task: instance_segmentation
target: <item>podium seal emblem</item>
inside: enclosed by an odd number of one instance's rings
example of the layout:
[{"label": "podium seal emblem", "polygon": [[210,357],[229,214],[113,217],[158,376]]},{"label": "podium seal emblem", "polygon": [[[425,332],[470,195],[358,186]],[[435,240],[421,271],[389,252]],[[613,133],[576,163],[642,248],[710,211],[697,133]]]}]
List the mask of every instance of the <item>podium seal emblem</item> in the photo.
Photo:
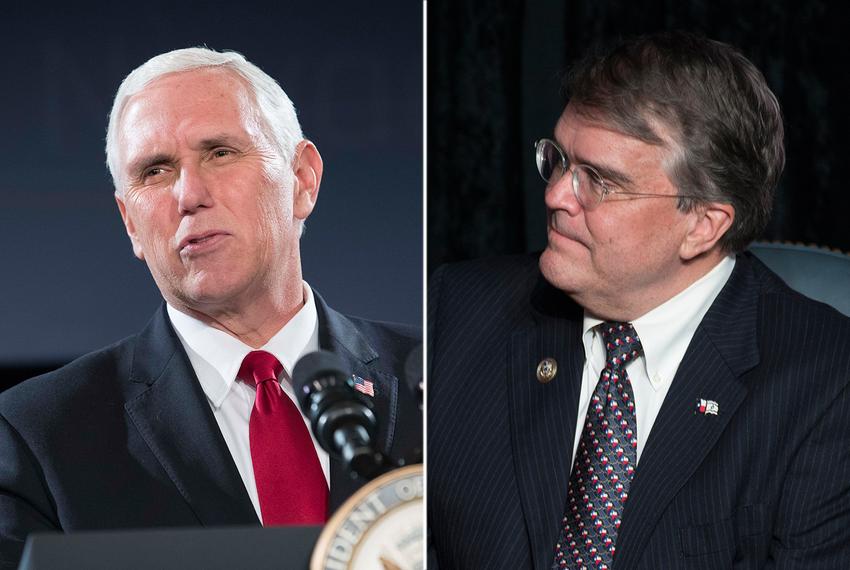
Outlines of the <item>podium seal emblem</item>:
[{"label": "podium seal emblem", "polygon": [[346,501],[327,523],[318,540],[310,562],[310,570],[424,570],[424,537],[423,468],[420,463],[393,470],[369,482]]}]

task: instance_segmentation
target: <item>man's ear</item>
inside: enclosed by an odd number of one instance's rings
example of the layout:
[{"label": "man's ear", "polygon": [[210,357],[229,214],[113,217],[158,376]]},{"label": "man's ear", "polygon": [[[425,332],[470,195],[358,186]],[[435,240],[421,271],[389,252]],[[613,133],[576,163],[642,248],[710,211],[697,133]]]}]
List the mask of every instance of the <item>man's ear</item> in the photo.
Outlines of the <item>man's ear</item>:
[{"label": "man's ear", "polygon": [[122,196],[121,198],[116,191],[115,199],[127,233],[131,241],[134,253],[139,260],[144,260],[144,254],[142,246],[137,236],[134,223],[126,208]]},{"label": "man's ear", "polygon": [[295,217],[301,221],[306,220],[313,210],[317,199],[323,171],[323,164],[322,159],[315,145],[307,140],[302,140],[297,147],[293,167],[295,179],[293,191],[293,212]]},{"label": "man's ear", "polygon": [[707,251],[711,250],[729,229],[734,221],[735,213],[734,207],[730,204],[713,202],[697,206],[689,215],[691,218],[689,222],[688,232],[680,247],[680,256],[684,261],[688,261]]}]

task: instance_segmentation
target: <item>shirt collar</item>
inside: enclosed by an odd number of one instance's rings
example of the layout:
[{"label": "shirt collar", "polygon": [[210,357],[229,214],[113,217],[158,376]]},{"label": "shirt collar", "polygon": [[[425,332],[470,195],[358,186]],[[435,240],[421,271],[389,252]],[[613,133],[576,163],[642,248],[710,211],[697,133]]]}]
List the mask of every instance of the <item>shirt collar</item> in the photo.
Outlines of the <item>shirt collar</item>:
[{"label": "shirt collar", "polygon": [[[706,313],[726,283],[735,266],[735,256],[727,256],[706,274],[680,293],[632,322],[643,347],[647,375],[653,388],[657,390],[665,383],[672,381],[696,329]],[[596,327],[604,321],[590,316],[585,312],[583,323],[583,341],[586,355],[590,354],[590,346],[598,332]]]},{"label": "shirt collar", "polygon": [[[167,305],[168,315],[195,371],[203,391],[214,407],[219,408],[232,387],[244,357],[254,349],[227,333],[211,326],[172,307]],[[314,296],[308,284],[304,282],[304,305],[263,347],[257,349],[272,353],[281,363],[285,373],[283,378],[291,378],[293,368],[298,359],[304,354],[318,349],[318,319]]]}]

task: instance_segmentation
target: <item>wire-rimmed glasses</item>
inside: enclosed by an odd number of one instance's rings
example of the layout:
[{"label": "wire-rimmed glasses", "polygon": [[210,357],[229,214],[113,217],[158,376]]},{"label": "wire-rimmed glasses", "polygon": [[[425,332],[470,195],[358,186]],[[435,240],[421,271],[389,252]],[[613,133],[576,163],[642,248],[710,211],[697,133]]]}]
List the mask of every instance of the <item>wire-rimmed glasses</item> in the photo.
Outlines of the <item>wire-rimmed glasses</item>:
[{"label": "wire-rimmed glasses", "polygon": [[571,163],[558,143],[552,140],[544,138],[535,142],[537,169],[543,180],[550,184],[557,183],[566,173],[571,172],[572,178],[571,182],[574,195],[581,206],[586,210],[591,210],[597,207],[609,194],[617,193],[632,197],[700,198],[692,195],[673,194],[641,193],[612,188],[592,165]]}]

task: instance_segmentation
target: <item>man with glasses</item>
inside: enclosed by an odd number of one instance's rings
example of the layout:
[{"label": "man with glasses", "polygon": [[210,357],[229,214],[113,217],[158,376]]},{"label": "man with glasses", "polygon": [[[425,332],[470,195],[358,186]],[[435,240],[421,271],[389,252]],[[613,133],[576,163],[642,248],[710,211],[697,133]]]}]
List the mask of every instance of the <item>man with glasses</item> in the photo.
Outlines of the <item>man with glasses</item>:
[{"label": "man with glasses", "polygon": [[760,72],[740,52],[727,45],[685,33],[664,33],[629,40],[580,62],[565,81],[569,101],[551,136],[535,143],[536,164],[546,184],[548,245],[541,255],[484,260],[438,269],[430,287],[428,483],[430,539],[434,560],[444,568],[726,568],[730,567],[839,568],[850,562],[850,319],[798,294],[744,250],[765,228],[784,161],[783,127],[779,106]]}]

